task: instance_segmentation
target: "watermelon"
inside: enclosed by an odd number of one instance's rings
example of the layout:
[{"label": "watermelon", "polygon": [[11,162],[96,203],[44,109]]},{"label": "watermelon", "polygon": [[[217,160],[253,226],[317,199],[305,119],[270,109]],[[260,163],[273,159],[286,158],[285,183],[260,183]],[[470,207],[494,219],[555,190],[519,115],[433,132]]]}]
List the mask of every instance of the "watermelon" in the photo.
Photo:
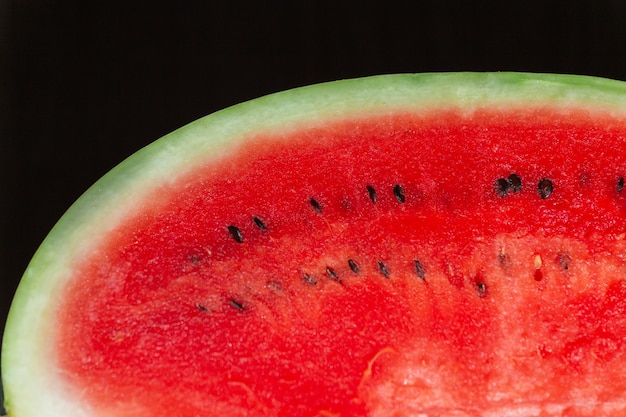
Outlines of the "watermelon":
[{"label": "watermelon", "polygon": [[267,96],[217,112],[177,130],[128,158],[88,190],[67,212],[44,241],[25,272],[11,308],[2,346],[2,378],[9,417],[307,416],[626,416],[626,83],[584,76],[506,73],[451,73],[379,76],[321,84]]}]

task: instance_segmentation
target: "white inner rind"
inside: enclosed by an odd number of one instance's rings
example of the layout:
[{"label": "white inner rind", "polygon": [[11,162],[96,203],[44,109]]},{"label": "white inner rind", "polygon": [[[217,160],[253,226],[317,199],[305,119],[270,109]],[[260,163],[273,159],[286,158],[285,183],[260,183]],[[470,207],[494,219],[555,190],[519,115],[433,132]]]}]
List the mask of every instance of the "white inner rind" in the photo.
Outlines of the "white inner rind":
[{"label": "white inner rind", "polygon": [[617,116],[626,116],[626,83],[592,77],[509,73],[450,73],[444,74],[390,75],[326,83],[279,93],[234,106],[196,121],[162,138],[130,157],[95,184],[67,211],[42,244],[26,270],[14,299],[7,323],[2,345],[2,368],[7,410],[10,417],[71,417],[99,415],[80,400],[82,387],[71,387],[63,383],[62,372],[55,364],[55,323],[56,311],[63,289],[72,276],[73,266],[97,248],[103,237],[131,213],[140,211],[146,198],[158,188],[201,166],[205,166],[233,152],[249,138],[259,134],[275,133],[277,140],[304,126],[313,126],[335,120],[411,111],[418,112],[450,107],[459,108],[470,113],[480,107],[523,107],[527,106],[570,107],[604,111]]}]

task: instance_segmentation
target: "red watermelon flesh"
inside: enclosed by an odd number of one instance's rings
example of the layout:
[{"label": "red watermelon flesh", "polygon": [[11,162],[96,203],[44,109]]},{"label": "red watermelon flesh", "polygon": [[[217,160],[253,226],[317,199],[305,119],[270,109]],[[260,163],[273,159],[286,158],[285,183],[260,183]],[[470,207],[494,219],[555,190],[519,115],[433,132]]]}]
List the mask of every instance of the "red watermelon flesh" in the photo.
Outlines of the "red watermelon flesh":
[{"label": "red watermelon flesh", "polygon": [[300,123],[297,129],[253,132],[229,153],[150,189],[137,210],[125,214],[85,255],[72,261],[72,272],[53,311],[55,367],[64,386],[92,416],[592,416],[626,415],[626,258],[626,189],[626,118],[600,106],[486,105],[469,110],[460,106],[435,106],[418,112],[401,110],[343,116],[324,123]]}]

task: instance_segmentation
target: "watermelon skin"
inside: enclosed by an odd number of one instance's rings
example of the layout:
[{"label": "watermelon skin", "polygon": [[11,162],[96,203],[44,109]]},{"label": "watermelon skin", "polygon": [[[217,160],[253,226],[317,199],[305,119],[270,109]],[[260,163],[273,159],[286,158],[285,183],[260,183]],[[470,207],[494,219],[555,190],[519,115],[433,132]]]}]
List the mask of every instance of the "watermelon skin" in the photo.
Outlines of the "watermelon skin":
[{"label": "watermelon skin", "polygon": [[[166,410],[169,415],[614,415],[624,411],[624,324],[623,201],[619,187],[625,164],[624,84],[586,77],[521,74],[425,74],[377,77],[333,83],[282,93],[228,109],[181,129],[130,158],[95,185],[65,215],[36,253],[15,298],[3,343],[3,381],[10,415],[147,415]],[[519,172],[523,189],[500,192],[497,181]],[[354,161],[384,161],[367,169],[349,168]],[[130,271],[149,276],[149,280],[125,280]],[[179,189],[210,198],[176,197]],[[161,261],[157,274],[146,268],[158,257]],[[188,225],[182,233],[158,232],[181,226]],[[344,236],[360,236],[359,242],[343,243]],[[182,340],[203,341],[203,349]],[[357,274],[347,260],[359,261]],[[554,186],[548,195],[544,177]],[[416,141],[421,152],[408,152]],[[212,213],[198,220],[197,212]],[[222,279],[234,276],[235,285]]]}]

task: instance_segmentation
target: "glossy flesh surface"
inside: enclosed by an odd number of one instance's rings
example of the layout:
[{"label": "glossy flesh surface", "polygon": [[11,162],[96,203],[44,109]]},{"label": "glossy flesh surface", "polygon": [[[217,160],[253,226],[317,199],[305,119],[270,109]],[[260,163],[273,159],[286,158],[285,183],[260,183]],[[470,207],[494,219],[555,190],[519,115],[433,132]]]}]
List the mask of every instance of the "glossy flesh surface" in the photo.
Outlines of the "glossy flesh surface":
[{"label": "glossy flesh surface", "polygon": [[504,415],[525,410],[523,415],[610,415],[625,405],[623,336],[626,331],[626,265],[623,260],[626,204],[620,186],[626,167],[626,125],[601,114],[588,115],[575,110],[518,109],[514,111],[477,111],[470,116],[454,111],[438,111],[418,116],[406,114],[346,121],[301,131],[278,145],[271,137],[254,137],[240,153],[156,191],[143,210],[120,225],[102,247],[79,266],[60,310],[59,361],[67,379],[77,386],[87,386],[86,398],[117,416],[131,403],[147,415],[162,413],[172,416],[211,415]]}]

